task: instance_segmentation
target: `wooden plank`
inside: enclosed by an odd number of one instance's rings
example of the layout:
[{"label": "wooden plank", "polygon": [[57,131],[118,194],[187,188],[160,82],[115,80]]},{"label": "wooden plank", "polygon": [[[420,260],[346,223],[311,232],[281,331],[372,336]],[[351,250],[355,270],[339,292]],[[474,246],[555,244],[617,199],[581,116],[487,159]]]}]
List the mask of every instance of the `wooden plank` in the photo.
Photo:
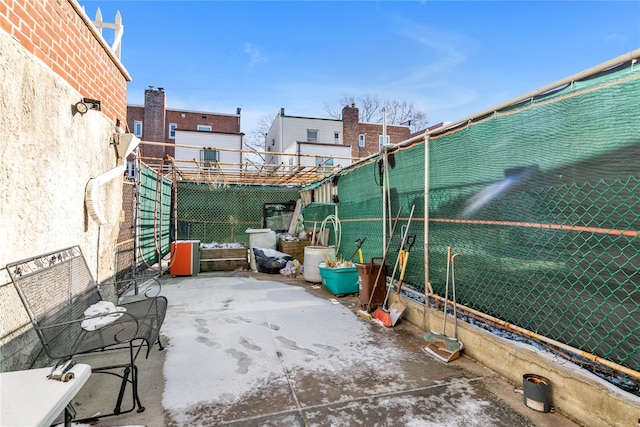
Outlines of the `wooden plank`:
[{"label": "wooden plank", "polygon": [[292,236],[297,236],[298,223],[299,221],[301,210],[302,204],[300,199],[296,200],[296,205],[289,229],[288,230],[288,234]]}]

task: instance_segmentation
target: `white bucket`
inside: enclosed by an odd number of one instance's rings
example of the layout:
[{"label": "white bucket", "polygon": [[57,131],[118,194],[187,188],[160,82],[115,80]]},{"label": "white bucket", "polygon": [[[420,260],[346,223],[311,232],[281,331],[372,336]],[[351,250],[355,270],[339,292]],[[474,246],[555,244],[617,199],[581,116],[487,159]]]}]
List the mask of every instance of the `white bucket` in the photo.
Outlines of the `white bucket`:
[{"label": "white bucket", "polygon": [[335,246],[306,246],[304,249],[304,279],[309,282],[317,283],[322,282],[322,278],[320,274],[319,264],[325,260],[325,258],[335,258],[336,255],[335,250]]},{"label": "white bucket", "polygon": [[266,229],[246,229],[245,233],[249,234],[250,258],[250,268],[254,271],[258,271],[255,263],[255,256],[253,250],[254,246],[256,248],[276,249],[276,233],[267,227]]}]

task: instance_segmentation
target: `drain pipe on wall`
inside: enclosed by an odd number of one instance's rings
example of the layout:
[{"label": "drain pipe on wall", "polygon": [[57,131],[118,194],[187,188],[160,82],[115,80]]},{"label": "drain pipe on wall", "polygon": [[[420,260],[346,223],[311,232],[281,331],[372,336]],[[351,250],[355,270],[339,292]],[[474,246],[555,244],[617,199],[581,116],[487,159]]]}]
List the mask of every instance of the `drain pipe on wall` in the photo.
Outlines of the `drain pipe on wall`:
[{"label": "drain pipe on wall", "polygon": [[118,161],[123,163],[114,168],[96,177],[89,180],[85,189],[85,205],[90,215],[99,225],[103,225],[107,223],[106,219],[99,206],[98,199],[98,189],[103,185],[118,177],[123,175],[126,170],[126,158],[139,145],[140,141],[137,137],[132,134],[125,134],[115,133],[113,145],[117,147]]}]

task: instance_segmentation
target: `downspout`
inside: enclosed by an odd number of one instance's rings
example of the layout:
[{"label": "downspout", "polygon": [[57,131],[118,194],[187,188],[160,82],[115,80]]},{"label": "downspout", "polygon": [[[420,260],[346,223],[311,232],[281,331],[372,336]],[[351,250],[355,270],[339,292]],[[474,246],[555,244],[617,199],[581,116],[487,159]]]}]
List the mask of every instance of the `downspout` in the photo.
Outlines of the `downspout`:
[{"label": "downspout", "polygon": [[115,134],[113,143],[116,147],[118,155],[118,161],[123,163],[114,168],[96,177],[89,180],[85,189],[85,205],[90,215],[99,225],[103,225],[107,223],[106,219],[99,206],[98,200],[98,191],[100,187],[119,176],[122,176],[126,170],[126,157],[133,152],[140,142],[140,140],[132,134]]}]

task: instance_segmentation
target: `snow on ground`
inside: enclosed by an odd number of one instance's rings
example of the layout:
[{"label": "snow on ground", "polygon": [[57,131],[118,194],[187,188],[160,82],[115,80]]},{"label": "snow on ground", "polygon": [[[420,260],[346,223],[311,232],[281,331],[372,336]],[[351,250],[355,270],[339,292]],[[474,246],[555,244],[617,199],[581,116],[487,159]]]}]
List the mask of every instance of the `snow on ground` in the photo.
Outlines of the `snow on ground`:
[{"label": "snow on ground", "polygon": [[381,360],[395,360],[400,350],[389,346],[373,347],[367,344],[372,340],[370,327],[342,305],[309,294],[305,289],[275,282],[236,277],[210,277],[206,279],[178,278],[163,286],[163,294],[169,299],[169,307],[162,331],[170,339],[164,367],[165,387],[162,406],[177,416],[202,403],[232,403],[259,386],[283,377],[284,372],[304,368],[305,372],[337,372],[352,368],[372,371],[379,367]]}]

